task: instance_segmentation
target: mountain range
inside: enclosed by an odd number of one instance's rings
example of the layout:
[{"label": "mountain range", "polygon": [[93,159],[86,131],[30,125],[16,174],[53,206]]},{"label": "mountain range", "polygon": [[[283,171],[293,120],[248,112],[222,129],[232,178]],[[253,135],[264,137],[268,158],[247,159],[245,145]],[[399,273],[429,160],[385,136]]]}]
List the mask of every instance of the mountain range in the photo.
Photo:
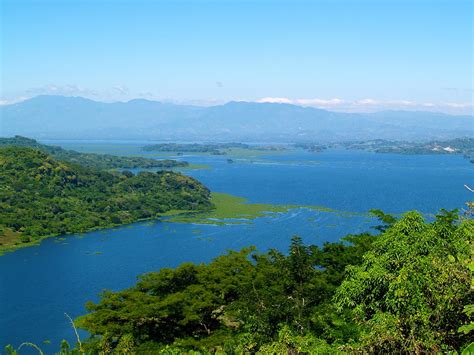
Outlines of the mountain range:
[{"label": "mountain range", "polygon": [[126,102],[104,103],[80,97],[50,96],[38,96],[25,101],[0,107],[0,136],[22,135],[42,139],[136,139],[182,141],[196,141],[299,142],[329,142],[372,139],[412,140],[447,139],[462,136],[474,136],[474,116],[455,116],[441,113],[418,111],[386,111],[374,113],[349,113],[333,112],[316,108],[276,103],[234,102],[208,107],[181,105],[141,99],[136,99]]}]

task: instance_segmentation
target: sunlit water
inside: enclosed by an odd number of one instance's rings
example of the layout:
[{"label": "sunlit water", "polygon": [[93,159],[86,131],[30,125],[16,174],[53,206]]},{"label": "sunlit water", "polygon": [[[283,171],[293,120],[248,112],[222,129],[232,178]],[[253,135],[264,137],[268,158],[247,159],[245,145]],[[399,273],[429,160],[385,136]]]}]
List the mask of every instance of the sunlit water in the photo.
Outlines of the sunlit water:
[{"label": "sunlit water", "polygon": [[[474,166],[460,156],[412,156],[370,153],[354,151],[330,151],[319,154],[298,151],[275,155],[248,157],[232,157],[235,163],[229,164],[226,156],[182,156],[178,158],[197,164],[207,164],[209,169],[185,171],[215,191],[246,197],[250,202],[324,206],[340,211],[358,212],[353,214],[328,213],[302,209],[296,209],[262,218],[244,224],[219,226],[185,224],[154,221],[89,233],[45,240],[37,247],[26,248],[0,257],[0,346],[10,343],[16,346],[25,341],[31,341],[40,345],[46,353],[55,352],[62,338],[74,343],[74,333],[63,313],[67,313],[73,318],[85,313],[84,303],[90,300],[97,300],[101,289],[119,290],[133,285],[138,274],[166,267],[174,267],[185,261],[206,262],[229,249],[238,249],[254,244],[260,252],[273,248],[285,251],[292,235],[301,235],[306,243],[321,244],[326,241],[335,241],[346,234],[369,230],[374,221],[365,215],[370,208],[379,208],[392,214],[416,209],[430,215],[440,208],[462,208],[471,195],[462,186],[474,178]],[[68,145],[62,142],[64,146],[87,151],[117,152],[121,154],[138,152],[140,144],[117,143],[113,146],[80,142]]]}]

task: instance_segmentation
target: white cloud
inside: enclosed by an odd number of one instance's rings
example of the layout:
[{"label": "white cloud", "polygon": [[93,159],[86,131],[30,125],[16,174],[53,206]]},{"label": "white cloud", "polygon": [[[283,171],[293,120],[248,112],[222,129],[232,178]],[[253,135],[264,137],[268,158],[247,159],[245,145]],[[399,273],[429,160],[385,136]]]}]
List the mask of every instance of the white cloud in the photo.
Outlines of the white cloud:
[{"label": "white cloud", "polygon": [[361,99],[363,100],[358,100],[354,101],[354,104],[357,105],[375,105],[379,104],[379,101],[372,99]]},{"label": "white cloud", "polygon": [[307,99],[303,98],[299,99],[293,99],[281,97],[267,97],[256,100],[256,102],[263,103],[281,103],[299,105],[306,106],[325,107],[329,107],[338,106],[345,103],[345,101],[338,98],[326,99],[312,98],[314,99]]},{"label": "white cloud", "polygon": [[279,103],[292,104],[295,102],[292,100],[287,98],[271,97],[267,97],[258,100],[255,102],[262,103]]},{"label": "white cloud", "polygon": [[19,96],[21,97],[16,97],[8,99],[1,99],[0,97],[0,106],[8,105],[13,104],[27,100],[30,97],[24,96]]},{"label": "white cloud", "polygon": [[464,103],[445,103],[446,106],[454,108],[468,108],[473,106],[472,104]]},{"label": "white cloud", "polygon": [[453,114],[465,114],[472,115],[474,107],[472,103],[451,103],[418,102],[407,100],[382,100],[371,98],[367,98],[355,100],[349,100],[338,98],[327,99],[321,98],[296,98],[274,97],[266,97],[255,101],[258,102],[282,103],[313,107],[341,112],[374,112],[386,110],[423,110],[437,112],[443,112]]},{"label": "white cloud", "polygon": [[[273,103],[292,104],[301,106],[312,107],[338,112],[374,112],[386,110],[418,110],[456,114],[474,115],[474,106],[472,102],[463,102],[455,100],[443,102],[418,102],[402,99],[381,100],[376,98],[348,99],[335,97],[331,98],[319,98],[264,97],[253,101],[261,103]],[[42,87],[33,88],[18,96],[0,97],[0,106],[17,103],[38,95],[50,95],[79,96],[102,102],[127,101],[136,98],[145,98],[151,100],[181,104],[204,106],[210,106],[222,104],[229,101],[222,98],[179,99],[168,97],[152,92],[146,91],[135,93],[123,85],[118,85],[102,90],[94,90],[74,84],[64,85],[49,84]],[[231,98],[232,101],[249,101],[242,98]]]},{"label": "white cloud", "polygon": [[417,106],[418,104],[412,101],[402,100],[394,100],[392,101],[386,101],[385,103],[389,105],[400,106]]},{"label": "white cloud", "polygon": [[345,103],[345,101],[338,98],[326,99],[319,99],[315,98],[317,99],[299,99],[295,100],[295,103],[302,105],[312,106],[329,107],[337,106],[341,105]]},{"label": "white cloud", "polygon": [[121,85],[117,85],[112,88],[116,93],[118,93],[120,95],[129,95],[130,91],[129,90],[126,86]]},{"label": "white cloud", "polygon": [[65,85],[61,85],[49,84],[41,87],[31,88],[26,90],[25,92],[29,97],[40,95],[52,95],[75,96],[80,96],[92,98],[93,97],[98,97],[100,96],[99,92],[73,84]]}]

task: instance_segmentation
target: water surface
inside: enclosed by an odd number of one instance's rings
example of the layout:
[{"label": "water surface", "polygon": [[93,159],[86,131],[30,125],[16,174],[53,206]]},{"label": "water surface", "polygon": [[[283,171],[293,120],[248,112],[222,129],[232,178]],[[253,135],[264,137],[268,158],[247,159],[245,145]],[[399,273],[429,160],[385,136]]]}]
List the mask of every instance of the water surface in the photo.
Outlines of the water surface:
[{"label": "water surface", "polygon": [[[261,251],[275,248],[285,251],[293,235],[300,235],[308,243],[321,244],[326,241],[335,241],[344,235],[369,230],[374,221],[363,214],[373,207],[392,213],[416,209],[428,214],[434,213],[440,208],[463,208],[465,202],[472,197],[462,186],[473,179],[474,166],[461,157],[436,155],[412,156],[389,154],[378,154],[356,151],[334,150],[318,154],[295,150],[281,154],[232,157],[234,163],[228,164],[226,156],[180,156],[176,158],[199,164],[208,164],[209,169],[184,171],[200,180],[213,191],[229,193],[247,198],[249,202],[324,206],[341,211],[358,212],[350,215],[299,209],[256,219],[248,224],[213,226],[152,221],[78,235],[47,239],[38,246],[19,250],[0,257],[0,346],[10,343],[17,346],[24,341],[39,343],[46,353],[55,352],[62,338],[74,343],[74,334],[63,312],[75,317],[85,313],[84,303],[90,300],[97,300],[99,292],[104,289],[119,290],[133,285],[137,275],[165,267],[174,267],[185,261],[206,262],[228,250],[254,245]],[[60,142],[63,146],[80,150],[125,154],[139,154],[142,143]],[[41,344],[45,340],[50,340],[51,344]]]}]

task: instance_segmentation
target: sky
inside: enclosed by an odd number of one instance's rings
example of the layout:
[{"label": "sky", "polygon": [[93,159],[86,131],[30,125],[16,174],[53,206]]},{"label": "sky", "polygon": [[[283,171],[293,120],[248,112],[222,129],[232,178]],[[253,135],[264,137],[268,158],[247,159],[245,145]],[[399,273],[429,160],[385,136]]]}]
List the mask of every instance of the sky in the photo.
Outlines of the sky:
[{"label": "sky", "polygon": [[7,104],[41,94],[82,96],[101,101],[124,101],[137,98],[201,105],[212,105],[234,100],[265,102],[283,102],[324,108],[336,111],[378,111],[386,109],[429,110],[460,114],[473,114],[473,0],[240,0],[198,1],[172,0],[0,0],[1,4],[1,71],[0,104]]}]

